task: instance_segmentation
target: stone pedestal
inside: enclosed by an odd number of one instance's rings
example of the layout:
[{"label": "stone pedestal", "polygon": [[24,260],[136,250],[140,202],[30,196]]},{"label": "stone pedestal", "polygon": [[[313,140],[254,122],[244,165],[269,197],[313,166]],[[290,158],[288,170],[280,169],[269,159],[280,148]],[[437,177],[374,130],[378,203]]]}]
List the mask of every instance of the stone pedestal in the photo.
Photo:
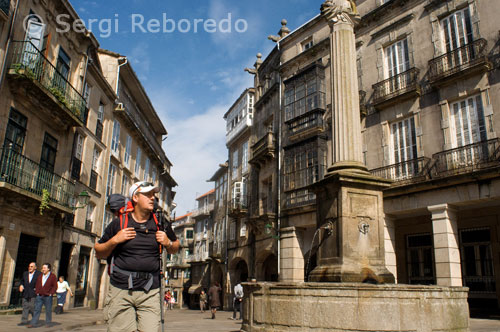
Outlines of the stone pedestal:
[{"label": "stone pedestal", "polygon": [[[394,283],[394,276],[385,266],[385,245],[383,199],[382,189],[388,186],[390,181],[359,173],[340,171],[330,175],[314,187],[317,197],[317,227],[322,229],[321,239],[326,237],[318,251],[318,266],[310,273],[309,281],[389,283]],[[327,227],[333,231],[328,236]]]},{"label": "stone pedestal", "polygon": [[280,240],[280,281],[287,282],[300,282],[304,280],[304,260],[299,241],[301,230],[294,227],[287,227],[280,230],[281,235]]},{"label": "stone pedestal", "polygon": [[243,283],[245,296],[244,301],[243,322],[240,331],[251,332],[344,332],[348,331],[355,332],[379,331],[390,332],[402,331],[423,332],[469,332],[469,313],[467,301],[467,288],[411,285],[380,285],[340,283],[261,283]]}]

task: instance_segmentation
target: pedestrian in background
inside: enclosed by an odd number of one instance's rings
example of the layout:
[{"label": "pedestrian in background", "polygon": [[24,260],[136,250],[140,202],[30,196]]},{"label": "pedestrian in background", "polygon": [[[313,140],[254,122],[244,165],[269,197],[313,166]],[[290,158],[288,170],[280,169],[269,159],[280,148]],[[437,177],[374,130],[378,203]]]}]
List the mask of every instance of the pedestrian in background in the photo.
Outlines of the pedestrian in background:
[{"label": "pedestrian in background", "polygon": [[35,288],[37,280],[41,273],[41,272],[36,269],[36,262],[31,262],[28,267],[28,271],[24,271],[19,288],[19,292],[23,293],[22,294],[22,310],[21,323],[17,324],[20,326],[27,325],[29,318],[29,314],[31,314],[33,319],[34,314],[36,293],[35,292]]},{"label": "pedestrian in background", "polygon": [[239,320],[243,319],[242,318],[242,309],[241,311],[242,302],[244,294],[243,292],[243,288],[240,282],[239,282],[235,285],[234,289],[233,308],[233,314],[232,319],[235,320],[236,318],[236,312],[239,311]]},{"label": "pedestrian in background", "polygon": [[204,313],[206,304],[207,302],[207,295],[204,290],[201,290],[200,297],[200,301],[199,299],[200,305],[200,309],[202,313]]},{"label": "pedestrian in background", "polygon": [[212,315],[212,319],[215,319],[215,315],[218,307],[220,307],[220,299],[219,292],[221,291],[220,284],[216,281],[210,288],[208,293],[210,306]]},{"label": "pedestrian in background", "polygon": [[56,293],[57,287],[57,280],[55,275],[51,271],[51,264],[45,263],[42,267],[42,274],[37,278],[37,282],[35,287],[35,291],[37,295],[35,302],[35,308],[33,318],[30,325],[28,325],[28,328],[38,327],[38,322],[43,306],[45,306],[46,316],[45,323],[47,327],[52,327],[52,296]]},{"label": "pedestrian in background", "polygon": [[169,290],[165,292],[165,298],[164,300],[166,305],[166,309],[168,310],[172,310],[172,305],[171,301],[172,299],[172,295],[170,290]]},{"label": "pedestrian in background", "polygon": [[63,312],[63,308],[66,301],[68,291],[70,295],[72,298],[73,294],[67,281],[66,282],[64,276],[59,276],[59,279],[57,283],[57,289],[56,293],[57,297],[57,306],[55,310],[56,315],[57,314],[62,314]]}]

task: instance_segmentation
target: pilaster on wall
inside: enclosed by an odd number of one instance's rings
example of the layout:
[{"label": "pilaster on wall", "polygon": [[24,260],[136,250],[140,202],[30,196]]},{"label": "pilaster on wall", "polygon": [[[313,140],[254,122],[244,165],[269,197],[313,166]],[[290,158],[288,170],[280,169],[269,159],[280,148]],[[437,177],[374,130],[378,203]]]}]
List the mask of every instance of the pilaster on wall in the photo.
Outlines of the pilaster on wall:
[{"label": "pilaster on wall", "polygon": [[283,282],[304,282],[304,257],[302,252],[297,234],[303,232],[299,229],[294,227],[287,227],[280,230],[281,235],[280,248],[280,274],[279,279]]},{"label": "pilaster on wall", "polygon": [[447,204],[440,204],[442,205],[429,206],[428,209],[432,214],[432,219],[435,263],[436,277],[437,285],[444,286],[462,286],[462,280],[460,256],[458,241],[457,211]]},{"label": "pilaster on wall", "polygon": [[385,258],[386,268],[393,274],[395,279],[395,283],[397,283],[397,264],[395,250],[396,245],[395,222],[396,219],[393,217],[385,214],[384,223],[384,230],[385,252]]}]

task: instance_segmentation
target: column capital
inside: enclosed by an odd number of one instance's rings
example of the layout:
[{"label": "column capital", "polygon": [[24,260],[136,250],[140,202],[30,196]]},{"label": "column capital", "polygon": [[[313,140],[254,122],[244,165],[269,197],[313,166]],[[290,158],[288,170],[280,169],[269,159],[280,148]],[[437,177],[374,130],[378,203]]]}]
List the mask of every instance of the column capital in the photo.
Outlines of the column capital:
[{"label": "column capital", "polygon": [[360,20],[360,16],[357,10],[354,0],[326,0],[321,6],[321,14],[328,22],[331,27],[337,23],[341,22],[345,23],[349,23],[354,26],[358,24]]},{"label": "column capital", "polygon": [[442,213],[455,213],[458,211],[457,210],[454,206],[444,203],[446,204],[442,204],[430,206],[427,207],[428,211],[432,213],[430,214],[436,215]]}]

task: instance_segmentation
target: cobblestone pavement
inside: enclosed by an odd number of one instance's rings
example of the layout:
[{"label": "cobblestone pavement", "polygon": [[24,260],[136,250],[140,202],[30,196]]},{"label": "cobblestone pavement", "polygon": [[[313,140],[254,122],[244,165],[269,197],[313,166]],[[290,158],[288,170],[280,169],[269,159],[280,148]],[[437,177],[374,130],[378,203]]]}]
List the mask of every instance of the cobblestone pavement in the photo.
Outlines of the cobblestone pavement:
[{"label": "cobblestone pavement", "polygon": [[[106,327],[103,321],[101,310],[73,309],[62,315],[53,315],[54,326],[48,328],[44,327],[36,329],[28,329],[23,326],[17,326],[20,320],[20,315],[16,315],[0,316],[0,331],[16,332],[19,331],[29,331],[52,332],[61,331],[106,332]],[[210,319],[210,312],[203,313],[193,310],[177,310],[166,311],[166,325],[165,332],[239,332],[241,321],[234,321],[230,319],[232,312],[218,312],[215,320]],[[471,319],[471,325],[470,332],[500,332],[500,319]],[[41,322],[44,323],[45,313],[41,314]]]}]

